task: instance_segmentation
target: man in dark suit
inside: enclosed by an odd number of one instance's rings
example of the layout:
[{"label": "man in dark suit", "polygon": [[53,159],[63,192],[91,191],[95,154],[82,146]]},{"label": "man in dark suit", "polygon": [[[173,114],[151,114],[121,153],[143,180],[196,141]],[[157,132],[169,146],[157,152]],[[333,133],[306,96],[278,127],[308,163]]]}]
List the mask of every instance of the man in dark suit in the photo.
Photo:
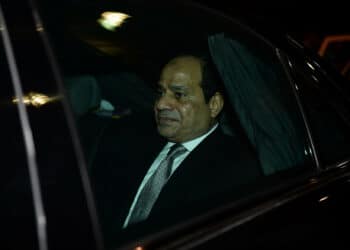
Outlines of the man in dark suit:
[{"label": "man in dark suit", "polygon": [[[244,187],[255,181],[262,173],[256,157],[247,143],[234,136],[225,136],[218,127],[218,118],[224,106],[224,99],[215,82],[214,74],[210,67],[210,63],[196,56],[185,55],[176,57],[166,64],[162,71],[158,85],[158,91],[159,95],[154,106],[155,119],[159,136],[147,130],[134,131],[130,134],[121,131],[113,136],[106,138],[103,150],[103,156],[98,158],[98,166],[93,169],[92,177],[99,213],[107,240],[119,229],[131,227],[140,223],[146,225],[167,225],[198,214],[216,206],[226,200],[231,200],[239,197]],[[169,175],[165,181],[154,180],[157,174],[165,165],[168,169]],[[181,154],[177,155],[169,160],[169,152],[174,144],[178,145],[182,148]]]}]

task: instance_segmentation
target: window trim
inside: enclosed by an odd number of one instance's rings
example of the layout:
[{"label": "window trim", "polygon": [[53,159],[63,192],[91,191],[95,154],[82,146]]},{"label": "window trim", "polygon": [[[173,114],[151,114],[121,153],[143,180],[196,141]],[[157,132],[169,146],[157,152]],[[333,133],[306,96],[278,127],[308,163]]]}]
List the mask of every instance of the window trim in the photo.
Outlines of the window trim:
[{"label": "window trim", "polygon": [[96,249],[100,250],[104,249],[102,234],[98,218],[96,206],[94,200],[89,175],[88,177],[87,165],[78,134],[78,131],[75,123],[73,114],[69,102],[66,97],[68,96],[65,89],[62,76],[59,65],[56,59],[53,48],[51,46],[50,39],[46,32],[45,26],[41,18],[39,9],[37,3],[34,1],[28,1],[32,11],[33,19],[40,39],[42,40],[43,48],[47,56],[48,61],[50,64],[59,92],[63,94],[64,97],[61,101],[69,130],[72,136],[72,142],[77,160],[77,165],[82,183],[84,193],[91,222],[96,245]]},{"label": "window trim", "polygon": [[283,52],[280,49],[276,48],[276,54],[280,61],[289,81],[291,87],[297,103],[298,107],[299,110],[303,120],[307,135],[309,144],[309,151],[311,148],[311,154],[317,169],[320,171],[321,169],[320,159],[317,152],[312,133],[309,120],[308,119],[301,101],[298,84],[294,81],[291,75],[292,62],[291,61],[289,57]]}]

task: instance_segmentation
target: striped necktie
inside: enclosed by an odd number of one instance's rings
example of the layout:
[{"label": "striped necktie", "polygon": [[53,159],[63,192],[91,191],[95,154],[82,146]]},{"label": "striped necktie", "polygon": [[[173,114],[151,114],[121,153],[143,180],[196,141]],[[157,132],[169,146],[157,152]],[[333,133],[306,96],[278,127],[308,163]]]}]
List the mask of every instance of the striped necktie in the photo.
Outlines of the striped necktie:
[{"label": "striped necktie", "polygon": [[144,187],[141,191],[137,201],[133,210],[130,216],[128,224],[132,224],[146,219],[148,216],[162,189],[170,177],[173,163],[175,158],[186,152],[187,150],[183,145],[179,144],[174,144],[170,149],[165,158],[160,163],[158,167],[154,173],[147,182]]}]

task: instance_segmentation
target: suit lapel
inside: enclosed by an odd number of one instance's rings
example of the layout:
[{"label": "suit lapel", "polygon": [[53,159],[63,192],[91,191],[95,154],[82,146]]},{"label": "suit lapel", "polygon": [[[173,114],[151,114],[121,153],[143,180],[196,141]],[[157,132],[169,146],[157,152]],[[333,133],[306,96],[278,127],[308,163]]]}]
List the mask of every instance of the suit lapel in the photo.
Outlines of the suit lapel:
[{"label": "suit lapel", "polygon": [[[123,212],[126,216],[141,183],[146,174],[154,160],[164,145],[164,140],[151,140],[152,143],[146,146],[137,145],[141,148],[133,149],[134,152],[138,152],[137,156],[129,157],[128,166],[123,173],[123,175],[120,181],[120,185],[118,185],[121,191],[126,195],[123,200],[124,201]],[[129,192],[125,192],[126,189]]]},{"label": "suit lapel", "polygon": [[211,157],[210,153],[219,139],[220,135],[217,129],[198,145],[187,157],[176,170],[162,190],[154,207],[151,212],[158,213],[166,207],[174,207],[189,203],[189,201],[193,201],[194,197],[199,197],[203,194],[207,194],[209,189],[211,188],[210,185],[202,185],[210,180],[212,170]]}]

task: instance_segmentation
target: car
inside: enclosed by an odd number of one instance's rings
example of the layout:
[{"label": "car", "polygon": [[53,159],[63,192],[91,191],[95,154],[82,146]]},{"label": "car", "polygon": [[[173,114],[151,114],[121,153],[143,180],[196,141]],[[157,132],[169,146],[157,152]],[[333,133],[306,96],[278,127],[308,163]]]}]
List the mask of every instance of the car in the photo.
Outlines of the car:
[{"label": "car", "polygon": [[[1,50],[1,140],[3,169],[1,176],[1,249],[254,249],[293,249],[309,247],[316,248],[349,249],[348,231],[350,205],[350,95],[348,82],[341,74],[327,65],[320,56],[309,51],[287,34],[261,31],[245,24],[241,19],[227,15],[198,3],[186,1],[142,1],[74,0],[56,1],[30,0],[10,1],[0,0]],[[169,219],[158,225],[142,224],[130,228],[108,231],[104,217],[91,176],[96,166],[95,161],[101,152],[112,152],[114,147],[123,147],[121,138],[129,133],[146,137],[152,132],[153,104],[156,92],[153,86],[158,80],[161,67],[171,56],[193,52],[208,52],[220,76],[225,92],[227,110],[220,120],[220,129],[229,136],[246,139],[253,148],[264,176],[251,185],[242,185],[239,197],[228,194],[204,197],[212,202],[212,206],[188,217],[178,217],[176,212],[185,208],[180,205],[174,207]],[[104,143],[106,139],[113,144],[107,147]],[[128,146],[133,147],[135,142],[129,141]]]}]

